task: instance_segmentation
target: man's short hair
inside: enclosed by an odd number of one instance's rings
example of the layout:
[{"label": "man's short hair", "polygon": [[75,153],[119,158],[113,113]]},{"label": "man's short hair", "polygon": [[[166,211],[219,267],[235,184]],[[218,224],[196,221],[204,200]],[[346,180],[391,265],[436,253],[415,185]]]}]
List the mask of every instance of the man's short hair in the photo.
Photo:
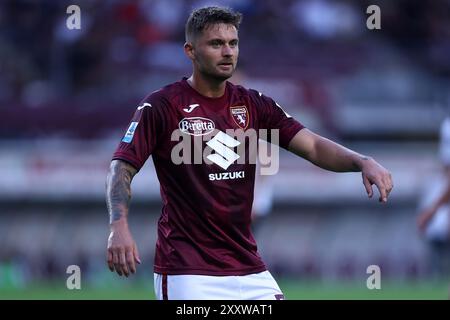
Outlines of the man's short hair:
[{"label": "man's short hair", "polygon": [[233,10],[229,8],[217,7],[204,7],[195,10],[191,13],[186,23],[185,32],[186,42],[192,41],[207,27],[213,24],[223,23],[227,24],[231,24],[235,26],[238,31],[242,18],[242,14]]}]

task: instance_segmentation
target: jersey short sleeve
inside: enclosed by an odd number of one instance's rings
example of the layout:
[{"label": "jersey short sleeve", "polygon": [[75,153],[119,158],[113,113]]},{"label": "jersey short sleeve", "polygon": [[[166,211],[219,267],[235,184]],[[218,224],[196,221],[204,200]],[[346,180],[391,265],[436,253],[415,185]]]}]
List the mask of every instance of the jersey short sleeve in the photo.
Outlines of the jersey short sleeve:
[{"label": "jersey short sleeve", "polygon": [[279,145],[283,148],[288,149],[288,146],[293,137],[304,127],[300,122],[296,120],[283,110],[282,107],[271,98],[264,95],[256,91],[252,90],[254,99],[258,106],[259,120],[259,129],[268,129],[269,137],[270,142],[270,129],[279,129]]},{"label": "jersey short sleeve", "polygon": [[139,171],[145,162],[155,149],[158,143],[159,139],[164,133],[165,116],[164,112],[168,103],[158,93],[154,93],[143,100],[136,110],[128,126],[126,131],[113,155],[113,160],[117,159],[126,161]]}]

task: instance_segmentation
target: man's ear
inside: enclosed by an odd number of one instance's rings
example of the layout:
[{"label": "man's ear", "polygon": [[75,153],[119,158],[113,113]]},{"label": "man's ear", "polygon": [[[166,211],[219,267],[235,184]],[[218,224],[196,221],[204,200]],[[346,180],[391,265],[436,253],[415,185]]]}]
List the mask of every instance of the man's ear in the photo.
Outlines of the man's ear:
[{"label": "man's ear", "polygon": [[195,51],[193,44],[190,42],[186,42],[184,45],[184,50],[185,54],[190,58],[188,59],[194,60],[194,49]]}]

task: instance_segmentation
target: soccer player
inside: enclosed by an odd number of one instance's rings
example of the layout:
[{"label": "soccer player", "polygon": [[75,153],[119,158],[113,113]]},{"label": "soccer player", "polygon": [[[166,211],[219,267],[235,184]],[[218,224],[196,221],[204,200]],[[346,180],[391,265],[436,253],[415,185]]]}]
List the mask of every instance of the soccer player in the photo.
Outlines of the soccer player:
[{"label": "soccer player", "polygon": [[440,228],[445,231],[446,235],[444,236],[447,241],[450,237],[450,225],[448,225],[449,216],[448,208],[446,208],[450,203],[450,116],[444,119],[441,125],[440,136],[440,156],[443,167],[444,176],[446,181],[445,187],[440,192],[439,196],[433,201],[431,205],[423,210],[418,216],[417,223],[420,232],[424,232],[432,220],[436,218],[439,212],[444,218],[440,219],[445,225]]},{"label": "soccer player", "polygon": [[443,169],[442,172],[442,178],[436,181],[432,191],[425,195],[419,216],[417,218],[417,223],[420,233],[422,233],[430,246],[431,252],[433,271],[437,272],[438,275],[442,276],[448,273],[448,267],[450,242],[450,116],[447,116],[441,124],[439,154]]},{"label": "soccer player", "polygon": [[[278,135],[278,145],[327,170],[338,172],[362,172],[363,183],[369,196],[373,195],[373,183],[378,188],[381,202],[386,202],[393,187],[390,173],[373,159],[359,154],[314,133],[287,114],[274,100],[257,91],[228,83],[236,67],[239,48],[238,30],[242,14],[224,8],[206,7],[193,11],[186,22],[186,42],[183,50],[194,66],[192,75],[152,93],[139,105],[123,138],[113,156],[106,184],[106,193],[111,232],[108,241],[107,260],[110,270],[126,276],[136,272],[136,263],[140,263],[139,254],[127,223],[132,179],[151,154],[159,181],[163,206],[159,220],[154,267],[155,292],[158,299],[283,299],[283,293],[259,256],[250,228],[255,172],[255,164],[249,161],[250,143],[239,154],[234,151],[244,144],[242,132],[258,132],[263,129],[275,129],[267,138],[273,141]],[[200,152],[206,161],[198,161],[194,152]]]}]

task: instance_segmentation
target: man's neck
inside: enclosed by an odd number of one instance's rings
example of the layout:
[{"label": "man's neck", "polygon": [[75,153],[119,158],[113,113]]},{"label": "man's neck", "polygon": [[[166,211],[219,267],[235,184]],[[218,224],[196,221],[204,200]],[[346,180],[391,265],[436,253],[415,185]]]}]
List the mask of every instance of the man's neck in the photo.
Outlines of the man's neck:
[{"label": "man's neck", "polygon": [[214,79],[205,78],[194,73],[191,77],[187,79],[188,82],[192,88],[193,88],[202,95],[208,97],[213,98],[217,98],[223,96],[226,86],[226,81],[218,81]]}]

